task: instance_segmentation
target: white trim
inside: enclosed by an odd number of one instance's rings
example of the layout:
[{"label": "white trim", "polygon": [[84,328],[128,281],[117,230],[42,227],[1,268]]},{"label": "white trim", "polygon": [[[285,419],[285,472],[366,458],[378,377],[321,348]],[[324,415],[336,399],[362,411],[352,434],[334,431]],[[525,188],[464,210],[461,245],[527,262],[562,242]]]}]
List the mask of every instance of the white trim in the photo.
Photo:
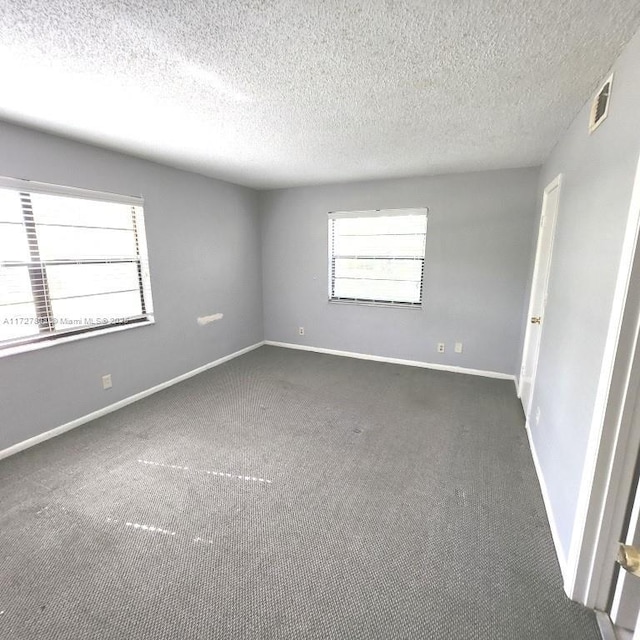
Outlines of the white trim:
[{"label": "white trim", "polygon": [[595,610],[596,621],[599,629],[602,640],[617,640],[618,636],[615,631],[613,624],[608,614],[604,612],[599,610]]},{"label": "white trim", "polygon": [[117,194],[108,192],[97,191],[76,187],[66,186],[21,179],[0,176],[0,188],[10,189],[25,192],[58,195],[125,204],[129,204],[135,206],[143,206],[144,202],[143,198],[134,196]]},{"label": "white trim", "polygon": [[334,219],[368,217],[412,216],[424,216],[428,218],[429,210],[427,206],[420,208],[406,208],[384,209],[363,210],[351,211],[336,211],[328,213],[328,219]]},{"label": "white trim", "polygon": [[291,349],[307,351],[352,358],[359,359],[431,369],[498,379],[512,380],[515,381],[515,376],[511,374],[446,365],[437,364],[405,359],[393,358],[347,351],[336,350],[304,345],[265,340],[265,345]]},{"label": "white trim", "polygon": [[[635,629],[638,615],[636,585],[637,577],[625,571],[618,571],[615,583],[614,593],[609,611],[611,618],[617,626],[630,629]],[[633,545],[637,534],[640,530],[640,494],[636,486],[629,520],[626,530],[621,533],[619,541],[629,545]],[[636,421],[640,417],[636,415]]]},{"label": "white trim", "polygon": [[143,321],[120,325],[111,325],[104,328],[97,328],[91,331],[75,332],[71,331],[67,333],[62,332],[47,340],[28,342],[12,346],[0,347],[0,359],[5,357],[38,350],[72,342],[123,331],[155,325],[154,316],[150,316]]},{"label": "white trim", "polygon": [[601,609],[606,607],[606,594],[611,586],[613,571],[611,540],[619,533],[624,515],[620,505],[629,499],[632,476],[628,459],[637,453],[638,448],[629,450],[633,398],[626,398],[632,379],[632,368],[636,369],[640,364],[635,357],[640,317],[640,253],[637,249],[640,226],[640,161],[639,157],[621,254],[608,331],[590,429],[568,559],[568,574],[564,589],[571,598],[590,607]]},{"label": "white trim", "polygon": [[0,451],[0,460],[14,454],[96,419],[108,414],[153,394],[201,373],[265,345],[264,340],[185,373],[174,378],[126,398],[67,423],[33,437],[27,440],[20,442]]},{"label": "white trim", "polygon": [[549,493],[533,439],[528,419],[525,424],[525,428],[527,435],[530,449],[543,499],[547,517],[550,527],[555,549],[560,568],[563,578],[565,577],[567,562],[558,527],[555,518]]},{"label": "white trim", "polygon": [[423,302],[402,304],[403,303],[385,302],[378,302],[356,299],[334,299],[328,298],[328,304],[345,305],[354,305],[370,307],[376,307],[402,309],[408,309],[422,311],[423,309]]}]

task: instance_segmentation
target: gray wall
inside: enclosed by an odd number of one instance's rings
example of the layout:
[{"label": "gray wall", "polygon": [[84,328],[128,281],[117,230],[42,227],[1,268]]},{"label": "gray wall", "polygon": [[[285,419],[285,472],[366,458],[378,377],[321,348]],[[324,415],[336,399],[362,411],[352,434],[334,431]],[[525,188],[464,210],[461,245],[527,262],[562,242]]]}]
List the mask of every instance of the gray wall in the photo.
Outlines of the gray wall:
[{"label": "gray wall", "polygon": [[[261,198],[265,338],[269,340],[513,374],[519,369],[524,292],[529,272],[531,238],[535,224],[538,169],[534,168],[276,190],[262,193]],[[412,207],[429,206],[424,298],[424,309],[420,310],[333,304],[327,302],[327,215],[328,211]],[[453,352],[454,341],[464,342],[463,354]],[[446,342],[446,354],[437,354],[436,343]],[[297,327],[305,326],[305,337],[298,336]]]},{"label": "gray wall", "polygon": [[640,32],[627,47],[615,65],[615,74],[608,118],[591,137],[587,129],[590,105],[585,105],[542,169],[538,193],[561,172],[563,178],[549,288],[549,297],[545,315],[532,414],[540,407],[540,421],[531,425],[533,438],[548,489],[565,556],[568,552],[604,348],[635,171],[640,151]]},{"label": "gray wall", "polygon": [[[142,195],[145,200],[145,213],[156,324],[0,358],[0,450],[172,378],[263,339],[259,220],[257,216],[257,194],[252,190],[0,122],[0,175],[133,195]],[[202,328],[196,322],[196,316],[221,312],[225,318]],[[107,372],[113,375],[113,390],[102,391],[101,376]]]}]

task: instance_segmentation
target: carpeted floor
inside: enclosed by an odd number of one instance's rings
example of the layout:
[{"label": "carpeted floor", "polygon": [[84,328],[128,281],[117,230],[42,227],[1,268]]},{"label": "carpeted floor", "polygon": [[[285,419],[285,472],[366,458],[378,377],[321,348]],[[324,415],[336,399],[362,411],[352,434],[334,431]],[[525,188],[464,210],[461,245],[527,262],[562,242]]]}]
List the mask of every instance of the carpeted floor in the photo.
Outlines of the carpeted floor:
[{"label": "carpeted floor", "polygon": [[565,597],[525,433],[522,412],[511,382],[265,347],[15,456],[0,462],[0,638],[7,640],[386,639],[590,640],[600,638],[593,614]]}]

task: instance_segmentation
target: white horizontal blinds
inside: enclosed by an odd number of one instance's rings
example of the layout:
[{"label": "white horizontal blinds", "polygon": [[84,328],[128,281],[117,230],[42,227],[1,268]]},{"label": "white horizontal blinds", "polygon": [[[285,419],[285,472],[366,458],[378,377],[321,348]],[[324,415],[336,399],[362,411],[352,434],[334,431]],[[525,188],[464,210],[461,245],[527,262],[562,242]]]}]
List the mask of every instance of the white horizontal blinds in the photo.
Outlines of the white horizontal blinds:
[{"label": "white horizontal blinds", "polygon": [[55,195],[33,194],[32,200],[41,261],[45,265],[51,308],[58,330],[113,323],[143,316],[143,308],[140,292],[142,283],[138,273],[138,259],[132,205],[72,198]]},{"label": "white horizontal blinds", "polygon": [[84,331],[141,320],[151,315],[151,306],[146,247],[139,237],[143,207],[129,203],[89,199],[85,193],[80,197],[0,188],[0,346],[31,339],[48,339],[67,332]]},{"label": "white horizontal blinds", "polygon": [[427,218],[425,210],[394,210],[390,212],[347,212],[332,215],[329,221],[331,246],[330,265],[331,300],[372,302],[416,306],[421,304]]},{"label": "white horizontal blinds", "polygon": [[0,190],[0,342],[23,338],[38,333],[38,320],[35,302],[32,291],[29,268],[30,262],[30,254],[22,209],[20,193],[16,191]]}]

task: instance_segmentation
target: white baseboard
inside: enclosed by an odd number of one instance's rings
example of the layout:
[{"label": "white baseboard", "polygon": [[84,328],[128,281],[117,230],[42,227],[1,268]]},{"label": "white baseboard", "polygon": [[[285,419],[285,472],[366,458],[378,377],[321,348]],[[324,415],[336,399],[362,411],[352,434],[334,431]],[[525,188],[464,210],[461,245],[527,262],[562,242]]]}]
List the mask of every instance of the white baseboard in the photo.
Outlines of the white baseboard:
[{"label": "white baseboard", "polygon": [[345,357],[389,363],[452,372],[498,379],[512,380],[515,381],[514,375],[499,372],[489,371],[432,363],[403,359],[378,356],[354,352],[336,350],[297,344],[265,340],[266,345],[299,350],[308,351]]},{"label": "white baseboard", "polygon": [[264,345],[309,351],[347,357],[446,371],[492,378],[516,380],[513,375],[498,372],[488,371],[402,359],[385,357],[359,353],[343,351],[271,341],[262,341],[223,357],[148,389],[40,434],[24,441],[20,442],[0,451],[0,460],[14,454],[115,411],[141,399],[153,394],[230,360],[240,356]]},{"label": "white baseboard", "polygon": [[560,537],[559,532],[552,508],[551,502],[544,476],[533,440],[528,421],[526,421],[525,428],[528,439],[530,449],[542,495],[545,508],[551,531],[555,549],[564,583],[566,580],[567,561]]},{"label": "white baseboard", "polygon": [[96,419],[115,411],[141,399],[167,388],[242,355],[266,344],[262,341],[255,344],[213,361],[165,382],[133,395],[67,423],[9,447],[0,451],[0,460],[21,451]]}]

